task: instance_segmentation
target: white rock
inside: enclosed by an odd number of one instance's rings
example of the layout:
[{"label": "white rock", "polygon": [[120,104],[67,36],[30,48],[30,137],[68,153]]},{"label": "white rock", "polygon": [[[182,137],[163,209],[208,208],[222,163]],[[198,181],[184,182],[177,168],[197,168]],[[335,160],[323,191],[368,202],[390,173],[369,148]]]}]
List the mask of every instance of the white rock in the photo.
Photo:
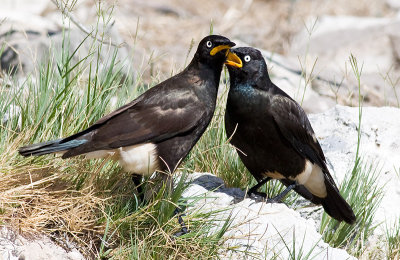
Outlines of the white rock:
[{"label": "white rock", "polygon": [[[205,212],[226,209],[216,215],[214,219],[223,220],[220,222],[215,222],[222,226],[224,220],[231,216],[232,222],[228,230],[225,234],[226,241],[225,246],[233,250],[223,251],[220,256],[223,259],[270,259],[277,256],[281,259],[289,259],[294,245],[296,254],[302,251],[304,255],[311,251],[310,258],[317,259],[354,259],[344,250],[332,248],[327,244],[322,241],[321,236],[316,230],[314,221],[302,218],[299,213],[289,208],[283,204],[276,204],[256,203],[250,199],[243,199],[245,193],[238,189],[225,188],[220,179],[210,174],[196,173],[190,176],[193,182],[189,188],[184,193],[183,197],[204,196],[201,200],[197,201],[193,209]],[[220,226],[214,228],[218,230]]]},{"label": "white rock", "polygon": [[400,1],[396,0],[386,0],[386,4],[392,8],[397,10],[400,9]]},{"label": "white rock", "polygon": [[2,0],[2,5],[1,12],[8,13],[15,11],[17,11],[24,14],[27,14],[42,15],[46,8],[50,5],[51,5],[51,2],[47,0]]},{"label": "white rock", "polygon": [[14,105],[10,105],[7,110],[3,117],[2,122],[2,124],[6,124],[9,120],[15,117],[17,117],[18,122],[18,126],[20,129],[22,125],[21,108],[18,106]]},{"label": "white rock", "polygon": [[21,259],[34,260],[39,260],[43,259],[50,260],[76,260],[85,259],[84,257],[77,249],[73,248],[68,252],[53,242],[47,237],[42,237],[34,239],[27,239],[21,236],[9,229],[3,226],[0,230],[0,259],[15,260]]},{"label": "white rock", "polygon": [[[387,222],[397,221],[400,216],[400,177],[395,172],[400,170],[400,109],[388,107],[377,108],[371,107],[364,107],[362,113],[360,155],[364,157],[365,161],[382,167],[378,181],[378,185],[384,186],[385,195],[375,217],[375,223]],[[358,114],[358,108],[353,108],[341,106],[337,106],[324,113],[309,116],[311,123],[324,151],[326,156],[335,169],[332,172],[339,183],[343,180],[345,174],[354,164],[357,142]]]},{"label": "white rock", "polygon": [[[225,245],[236,250],[221,252],[223,259],[243,259],[264,258],[269,259],[277,255],[279,259],[288,259],[294,243],[296,252],[302,250],[305,255],[316,245],[310,257],[316,259],[354,259],[343,250],[332,248],[323,242],[313,219],[301,217],[299,213],[282,204],[273,204],[257,203],[249,199],[243,199],[245,195],[244,191],[236,188],[225,188],[221,179],[210,174],[196,173],[190,176],[193,181],[191,185],[184,193],[184,197],[203,196],[192,209],[201,211],[224,210],[214,218],[223,220],[232,215],[232,222],[231,227],[225,235],[227,239]],[[382,166],[377,185],[385,185],[385,194],[374,220],[374,224],[387,223],[392,223],[400,218],[400,177],[396,173],[396,168],[400,173],[400,109],[387,107],[377,108],[364,106],[362,114],[360,155],[364,158],[364,162],[370,162]],[[337,106],[323,113],[308,116],[329,162],[334,167],[331,171],[337,184],[341,183],[346,173],[350,171],[354,164],[357,142],[358,116],[358,108]],[[379,236],[383,234],[385,225],[381,225],[369,240],[375,245],[381,240]]]},{"label": "white rock", "polygon": [[314,89],[323,96],[335,96],[341,104],[350,105],[354,103],[354,95],[349,94],[358,91],[357,81],[349,61],[351,54],[357,59],[359,68],[362,72],[362,86],[366,99],[366,103],[373,106],[391,105],[398,106],[398,100],[395,94],[396,88],[395,81],[400,75],[400,70],[398,66],[400,51],[398,44],[400,37],[400,17],[384,18],[343,16],[322,16],[317,21],[315,17],[309,18],[307,27],[293,38],[291,49],[288,54],[295,62],[300,58],[309,72],[317,59],[313,74],[335,82],[342,82],[341,88],[334,87],[332,92],[332,86],[316,80]]},{"label": "white rock", "polygon": [[[379,69],[385,72],[393,65],[392,48],[390,42],[389,35],[400,35],[400,19],[396,18],[382,18],[362,17],[340,16],[323,16],[317,20],[315,27],[310,36],[306,28],[294,38],[290,53],[293,57],[304,56],[305,54],[318,59],[316,70],[329,68],[342,72],[346,70],[345,63],[352,52],[363,64],[363,69],[364,73],[376,72]],[[313,24],[316,18],[310,18],[308,24]]]}]

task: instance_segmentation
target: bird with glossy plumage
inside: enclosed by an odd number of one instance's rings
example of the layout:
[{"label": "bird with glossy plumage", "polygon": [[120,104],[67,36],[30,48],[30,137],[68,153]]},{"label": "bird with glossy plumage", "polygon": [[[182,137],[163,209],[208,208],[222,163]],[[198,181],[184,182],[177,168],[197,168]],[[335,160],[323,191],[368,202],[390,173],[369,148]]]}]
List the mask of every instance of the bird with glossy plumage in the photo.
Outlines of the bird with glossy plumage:
[{"label": "bird with glossy plumage", "polygon": [[227,101],[225,117],[226,134],[231,138],[231,143],[237,148],[239,156],[246,167],[259,183],[250,189],[248,194],[260,194],[256,190],[270,179],[278,179],[287,186],[286,190],[271,201],[280,200],[289,190],[293,189],[301,195],[316,204],[321,204],[328,214],[339,221],[344,221],[351,224],[355,222],[356,218],[351,207],[342,197],[327,167],[324,154],[311,126],[306,114],[299,104],[272,82],[269,76],[266,63],[260,51],[249,47],[243,47],[230,50],[226,64],[227,64],[230,77],[230,88]]}]

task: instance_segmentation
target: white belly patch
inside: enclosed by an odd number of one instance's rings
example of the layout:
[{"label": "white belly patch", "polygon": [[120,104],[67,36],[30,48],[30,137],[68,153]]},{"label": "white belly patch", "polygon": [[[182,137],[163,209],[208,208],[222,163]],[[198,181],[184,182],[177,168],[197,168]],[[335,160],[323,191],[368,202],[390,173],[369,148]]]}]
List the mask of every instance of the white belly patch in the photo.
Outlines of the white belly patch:
[{"label": "white belly patch", "polygon": [[135,145],[134,146],[122,147],[118,149],[119,153],[119,162],[122,167],[127,171],[143,175],[151,175],[158,167],[158,161],[156,147],[154,144],[148,143],[147,144]]},{"label": "white belly patch", "polygon": [[90,159],[110,157],[112,159],[118,161],[125,171],[137,174],[144,175],[150,175],[157,170],[158,166],[158,157],[156,147],[153,143],[147,143],[146,144],[142,144],[124,147],[121,147],[117,149],[109,150],[101,150],[95,151],[85,154],[86,158]]},{"label": "white belly patch", "polygon": [[304,185],[312,194],[317,196],[321,198],[326,198],[327,194],[325,183],[325,179],[324,174],[321,169],[318,165],[314,164],[307,160],[306,163],[305,170],[300,174],[296,176],[295,180],[300,184]]}]

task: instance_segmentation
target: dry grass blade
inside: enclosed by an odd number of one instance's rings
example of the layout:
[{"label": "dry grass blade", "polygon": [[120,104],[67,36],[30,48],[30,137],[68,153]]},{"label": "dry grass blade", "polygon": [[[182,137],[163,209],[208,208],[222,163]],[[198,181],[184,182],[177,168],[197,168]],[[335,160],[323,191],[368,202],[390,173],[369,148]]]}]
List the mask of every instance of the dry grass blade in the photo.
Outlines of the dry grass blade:
[{"label": "dry grass blade", "polygon": [[79,191],[75,190],[66,182],[60,178],[61,173],[57,172],[49,175],[49,167],[37,167],[36,169],[30,168],[21,169],[17,171],[13,171],[0,175],[0,207],[2,214],[0,217],[2,223],[4,222],[20,231],[32,234],[39,233],[45,233],[51,236],[57,234],[66,233],[73,237],[87,247],[89,246],[90,238],[100,237],[104,227],[100,220],[102,217],[107,199],[99,197],[92,186]]}]

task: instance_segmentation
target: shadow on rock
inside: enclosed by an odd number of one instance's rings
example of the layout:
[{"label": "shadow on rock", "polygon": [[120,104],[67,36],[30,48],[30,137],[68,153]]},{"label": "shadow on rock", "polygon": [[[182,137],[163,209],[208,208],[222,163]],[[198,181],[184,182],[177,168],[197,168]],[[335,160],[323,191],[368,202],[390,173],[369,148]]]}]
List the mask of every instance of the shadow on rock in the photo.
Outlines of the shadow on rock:
[{"label": "shadow on rock", "polygon": [[223,180],[215,176],[211,175],[201,175],[201,176],[194,178],[191,183],[196,184],[204,188],[209,191],[221,193],[224,193],[229,196],[233,197],[233,201],[231,202],[234,204],[238,203],[242,201],[246,198],[246,193],[242,190],[239,188],[229,188],[225,187]]}]

